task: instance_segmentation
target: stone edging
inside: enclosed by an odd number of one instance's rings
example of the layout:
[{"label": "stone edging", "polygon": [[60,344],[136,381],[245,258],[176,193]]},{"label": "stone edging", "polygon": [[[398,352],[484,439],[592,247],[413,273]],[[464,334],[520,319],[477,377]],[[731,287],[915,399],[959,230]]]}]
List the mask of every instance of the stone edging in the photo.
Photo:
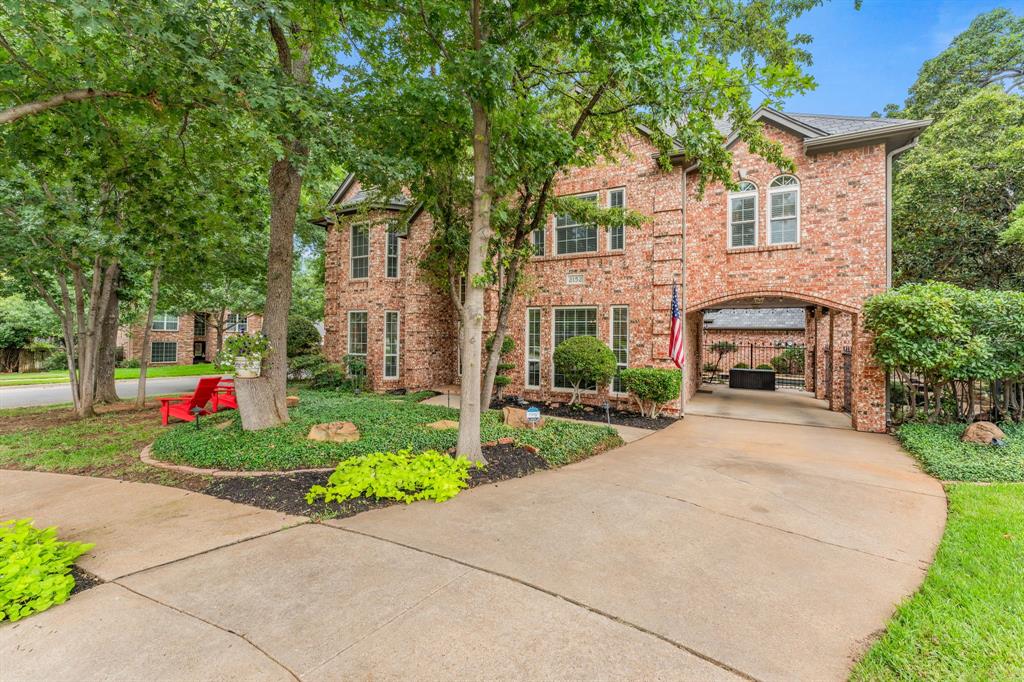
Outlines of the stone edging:
[{"label": "stone edging", "polygon": [[199,468],[186,465],[178,465],[165,462],[155,459],[151,453],[152,443],[143,448],[140,454],[141,461],[148,465],[167,470],[175,471],[181,473],[199,475],[207,475],[224,478],[235,477],[256,477],[297,473],[306,473],[310,472],[323,473],[335,471],[335,467],[271,471],[251,471],[225,470],[205,468]]}]

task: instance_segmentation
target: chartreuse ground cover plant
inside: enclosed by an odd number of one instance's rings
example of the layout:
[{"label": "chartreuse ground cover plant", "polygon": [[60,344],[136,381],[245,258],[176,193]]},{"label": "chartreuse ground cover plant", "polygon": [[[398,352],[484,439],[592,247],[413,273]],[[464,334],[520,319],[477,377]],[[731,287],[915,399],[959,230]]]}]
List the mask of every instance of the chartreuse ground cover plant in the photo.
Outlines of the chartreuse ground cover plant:
[{"label": "chartreuse ground cover plant", "polygon": [[321,497],[325,503],[341,502],[359,497],[375,499],[392,499],[407,503],[419,500],[442,502],[453,497],[466,487],[471,467],[483,468],[483,463],[472,463],[464,457],[452,457],[433,449],[418,454],[406,449],[395,452],[379,452],[352,457],[341,462],[329,478],[326,486],[314,485],[306,496],[307,503],[312,504]]},{"label": "chartreuse ground cover plant", "polygon": [[[429,429],[426,425],[441,420],[458,420],[458,410],[414,402],[407,397],[367,394],[356,396],[344,391],[299,389],[300,404],[289,411],[291,420],[288,424],[258,431],[241,431],[237,413],[233,411],[202,418],[199,430],[189,423],[163,430],[153,444],[153,455],[162,460],[206,468],[249,470],[279,470],[336,466],[341,461],[354,456],[407,449],[417,453],[432,450],[443,452],[456,445],[458,431]],[[511,437],[516,445],[532,445],[549,464],[556,466],[580,459],[622,442],[610,427],[548,419],[544,426],[536,430],[514,429],[503,424],[500,411],[488,411],[482,415],[481,435],[484,442]],[[326,443],[308,440],[306,436],[312,425],[338,421],[353,422],[360,432],[360,439],[349,443]]]},{"label": "chartreuse ground cover plant", "polygon": [[947,486],[949,509],[946,531],[921,589],[898,608],[883,635],[856,666],[851,677],[855,681],[900,680],[1024,680],[1024,502],[1024,483],[983,485],[961,483]]},{"label": "chartreuse ground cover plant", "polygon": [[18,519],[0,522],[0,620],[16,621],[65,601],[74,587],[75,581],[71,574],[71,567],[77,557],[92,548],[91,544],[58,541],[55,528],[36,529],[30,519]]}]

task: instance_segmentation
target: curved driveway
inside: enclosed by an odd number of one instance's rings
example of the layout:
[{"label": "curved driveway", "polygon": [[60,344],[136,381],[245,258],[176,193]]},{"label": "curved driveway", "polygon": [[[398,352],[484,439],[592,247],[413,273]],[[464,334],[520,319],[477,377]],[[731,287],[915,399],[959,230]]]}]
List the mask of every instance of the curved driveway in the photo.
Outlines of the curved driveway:
[{"label": "curved driveway", "polygon": [[[890,437],[850,431],[691,416],[681,423],[611,452],[562,469],[464,492],[445,504],[420,503],[369,512],[348,519],[295,526],[295,518],[246,521],[245,537],[212,550],[179,532],[190,524],[185,507],[172,515],[150,513],[140,533],[156,544],[162,523],[176,529],[178,559],[162,555],[150,563],[126,541],[131,533],[109,534],[101,519],[75,533],[80,539],[120,537],[123,547],[96,546],[108,563],[83,564],[112,581],[75,597],[69,603],[0,630],[0,659],[5,660],[6,679],[46,678],[251,679],[592,679],[596,678],[840,680],[898,602],[918,587],[943,530],[946,503],[940,484],[921,473]],[[60,485],[40,484],[39,519],[55,524],[105,495],[129,495],[152,510],[153,498],[133,492],[129,484],[109,482],[113,489],[77,490],[77,505],[45,514]],[[33,484],[44,474],[19,474],[20,513],[30,512]],[[109,525],[140,523],[124,502]],[[252,512],[231,504],[219,512],[227,521]],[[136,563],[116,561],[118,552],[131,554]]]}]

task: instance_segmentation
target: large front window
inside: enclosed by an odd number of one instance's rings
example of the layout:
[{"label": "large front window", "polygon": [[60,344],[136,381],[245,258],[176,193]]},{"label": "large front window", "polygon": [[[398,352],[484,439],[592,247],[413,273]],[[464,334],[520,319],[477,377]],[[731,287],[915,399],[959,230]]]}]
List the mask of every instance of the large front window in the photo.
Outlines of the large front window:
[{"label": "large front window", "polygon": [[227,315],[225,325],[225,331],[231,333],[246,334],[248,330],[247,316],[241,314],[231,313]]},{"label": "large front window", "polygon": [[385,311],[384,339],[384,379],[394,379],[399,377],[399,313],[396,311]]},{"label": "large front window", "polygon": [[151,347],[151,362],[156,363],[168,363],[177,361],[177,342],[152,342]]},{"label": "large front window", "polygon": [[351,228],[350,253],[350,276],[354,279],[362,279],[368,277],[369,267],[369,251],[370,247],[369,238],[369,231],[367,225],[353,225]]},{"label": "large front window", "polygon": [[770,184],[769,193],[769,244],[775,244],[798,243],[799,234],[799,182],[794,176],[785,175],[774,179]]},{"label": "large front window", "polygon": [[365,358],[367,351],[368,336],[367,321],[368,312],[364,311],[350,311],[348,314],[348,354]]},{"label": "large front window", "polygon": [[[580,253],[596,252],[598,248],[598,228],[594,225],[579,224],[575,218],[567,214],[556,216],[556,253],[560,255]],[[581,195],[575,198],[585,201],[597,202],[597,194]]]},{"label": "large front window", "polygon": [[541,310],[537,308],[528,308],[527,313],[526,346],[526,373],[525,384],[529,387],[539,387],[541,382]]},{"label": "large front window", "polygon": [[[597,337],[597,308],[559,308],[554,310],[553,349],[564,340],[578,336],[592,336]],[[561,374],[555,371],[554,375],[553,386],[559,388],[572,388],[572,384]],[[597,387],[592,384],[580,386],[581,389],[593,390]]]},{"label": "large front window", "polygon": [[178,331],[179,327],[178,316],[167,313],[156,313],[154,316],[151,328],[154,331]]},{"label": "large front window", "polygon": [[611,342],[610,346],[616,359],[616,374],[613,380],[611,390],[616,393],[624,392],[620,376],[620,372],[628,367],[629,318],[627,306],[617,306],[611,308]]},{"label": "large front window", "polygon": [[206,313],[197,313],[194,317],[194,337],[205,337],[207,325],[206,317]]},{"label": "large front window", "polygon": [[757,187],[748,180],[740,183],[738,192],[729,195],[729,247],[735,247],[756,246],[757,208]]}]

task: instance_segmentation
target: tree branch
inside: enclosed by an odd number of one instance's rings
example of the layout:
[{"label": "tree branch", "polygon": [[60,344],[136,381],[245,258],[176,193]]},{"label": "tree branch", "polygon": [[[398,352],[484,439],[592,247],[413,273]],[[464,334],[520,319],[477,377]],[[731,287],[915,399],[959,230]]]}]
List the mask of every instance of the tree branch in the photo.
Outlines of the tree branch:
[{"label": "tree branch", "polygon": [[[109,91],[95,90],[91,88],[73,90],[56,95],[48,99],[29,102],[11,107],[0,112],[0,125],[14,122],[24,117],[41,113],[68,103],[78,102],[96,98],[136,98],[137,96],[127,92],[119,91]],[[149,98],[152,103],[153,98]]]}]

